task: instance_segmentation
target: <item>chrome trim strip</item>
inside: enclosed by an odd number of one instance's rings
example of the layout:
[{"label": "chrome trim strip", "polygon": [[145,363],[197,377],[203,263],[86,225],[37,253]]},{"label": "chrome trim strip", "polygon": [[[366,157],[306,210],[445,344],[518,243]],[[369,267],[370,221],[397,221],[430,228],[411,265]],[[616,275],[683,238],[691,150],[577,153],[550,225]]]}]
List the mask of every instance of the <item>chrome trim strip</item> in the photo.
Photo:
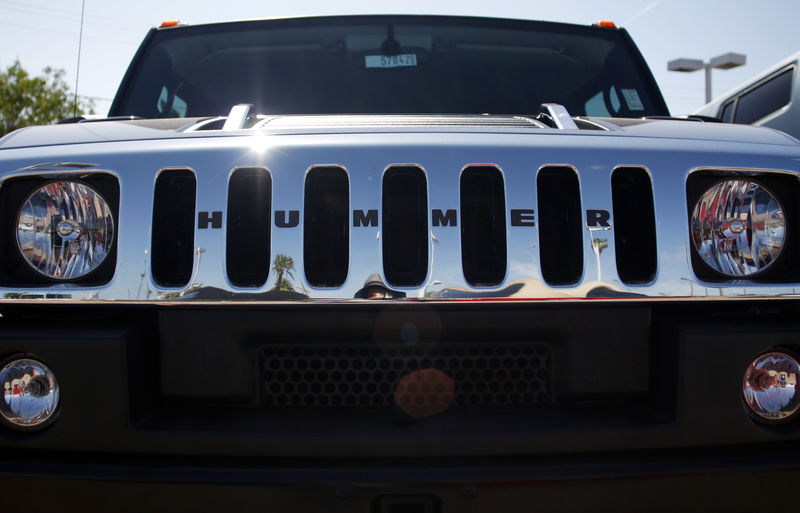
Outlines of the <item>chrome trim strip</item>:
[{"label": "chrome trim strip", "polygon": [[205,126],[218,122],[222,120],[226,120],[226,118],[221,116],[211,118],[202,120],[192,124],[187,127],[177,130],[181,132],[187,133],[206,130]]},{"label": "chrome trim strip", "polygon": [[[589,301],[593,303],[635,303],[641,305],[680,301],[702,302],[773,301],[779,300],[794,301],[800,299],[800,294],[753,294],[745,297],[737,296],[663,296],[656,297],[638,296],[601,297],[587,299],[578,297],[524,298],[507,297],[497,298],[463,298],[447,299],[437,298],[429,299],[407,298],[381,301],[380,308],[385,309],[397,308],[403,310],[414,304],[425,307],[429,305],[444,305],[457,303],[480,308],[483,303],[519,305],[566,304],[579,304]],[[60,299],[31,297],[45,294],[32,293],[25,298],[13,298],[14,304],[46,306],[55,303],[65,306],[76,305],[91,305],[99,307],[117,307],[133,305],[181,308],[187,306],[187,300],[182,298],[143,300],[120,300],[112,301],[95,298],[79,299],[64,298]],[[191,306],[214,306],[222,309],[243,306],[284,306],[288,304],[300,308],[312,308],[322,304],[348,308],[362,308],[368,300],[358,299],[337,299],[323,300],[308,298],[289,302],[284,300],[258,300],[240,299],[220,301],[211,299],[191,300]],[[9,299],[2,299],[0,303],[0,309],[5,304],[9,304]],[[10,315],[6,312],[3,317]]]}]

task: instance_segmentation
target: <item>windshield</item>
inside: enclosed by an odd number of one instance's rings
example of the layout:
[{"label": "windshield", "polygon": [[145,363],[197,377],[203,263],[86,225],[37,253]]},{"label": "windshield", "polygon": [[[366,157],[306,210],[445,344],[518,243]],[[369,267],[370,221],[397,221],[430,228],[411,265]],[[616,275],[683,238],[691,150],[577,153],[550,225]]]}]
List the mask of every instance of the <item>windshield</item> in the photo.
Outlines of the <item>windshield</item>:
[{"label": "windshield", "polygon": [[638,117],[669,114],[646,65],[625,32],[620,30],[539,22],[452,17],[370,16],[258,21],[182,27],[155,31],[130,69],[109,115],[134,115],[144,117],[188,117],[226,115],[235,104],[253,104],[259,114],[536,114],[541,103],[560,103],[573,115]]}]

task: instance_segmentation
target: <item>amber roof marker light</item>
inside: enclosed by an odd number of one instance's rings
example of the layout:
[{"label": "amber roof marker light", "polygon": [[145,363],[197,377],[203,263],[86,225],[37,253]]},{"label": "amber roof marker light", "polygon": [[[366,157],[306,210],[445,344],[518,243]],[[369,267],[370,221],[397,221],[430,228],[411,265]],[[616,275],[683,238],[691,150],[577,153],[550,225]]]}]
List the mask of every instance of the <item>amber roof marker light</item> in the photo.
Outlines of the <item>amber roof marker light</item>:
[{"label": "amber roof marker light", "polygon": [[179,25],[180,24],[179,20],[175,19],[173,20],[165,20],[160,24],[158,28],[166,28],[175,27]]},{"label": "amber roof marker light", "polygon": [[618,28],[616,24],[612,21],[608,20],[597,20],[599,21],[595,21],[592,25],[598,27],[604,28],[617,29]]}]

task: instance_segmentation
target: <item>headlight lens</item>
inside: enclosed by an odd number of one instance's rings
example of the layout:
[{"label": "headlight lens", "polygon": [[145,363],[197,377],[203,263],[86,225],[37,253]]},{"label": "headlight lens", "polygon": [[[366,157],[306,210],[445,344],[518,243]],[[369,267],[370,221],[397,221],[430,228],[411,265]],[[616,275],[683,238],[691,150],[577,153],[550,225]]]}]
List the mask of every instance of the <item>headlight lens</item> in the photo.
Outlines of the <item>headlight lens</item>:
[{"label": "headlight lens", "polygon": [[83,277],[98,267],[107,256],[113,243],[114,226],[112,213],[105,199],[88,185],[74,181],[57,181],[45,184],[33,192],[23,204],[18,217],[17,232],[18,247],[24,259],[38,272],[53,279],[68,280]]},{"label": "headlight lens", "polygon": [[760,356],[747,368],[743,381],[743,393],[745,402],[752,412],[764,419],[776,421],[787,419],[800,409],[800,394],[797,388],[797,381],[800,374],[800,366],[792,356],[779,352],[771,352]]},{"label": "headlight lens", "polygon": [[27,358],[20,358],[9,362],[0,369],[0,383],[3,388],[3,398],[0,402],[0,416],[12,425],[22,428],[34,428],[42,426],[51,420],[58,407],[60,392],[58,384],[53,374],[48,367],[38,361]]},{"label": "headlight lens", "polygon": [[783,209],[776,197],[759,183],[746,179],[727,179],[713,185],[703,194],[695,205],[691,220],[692,239],[697,252],[712,269],[731,277],[746,277],[765,270],[778,258],[785,243],[786,229]]}]

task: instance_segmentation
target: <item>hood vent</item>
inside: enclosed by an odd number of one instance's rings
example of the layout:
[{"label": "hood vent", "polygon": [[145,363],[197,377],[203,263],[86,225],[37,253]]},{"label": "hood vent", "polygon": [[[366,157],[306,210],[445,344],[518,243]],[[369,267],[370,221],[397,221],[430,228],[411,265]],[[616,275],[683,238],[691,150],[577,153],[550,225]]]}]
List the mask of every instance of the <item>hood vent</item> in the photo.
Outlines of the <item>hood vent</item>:
[{"label": "hood vent", "polygon": [[549,126],[531,117],[492,115],[444,115],[292,115],[270,116],[261,115],[247,117],[240,126],[234,123],[227,127],[229,118],[219,117],[201,120],[185,129],[185,132],[240,129],[284,129],[309,130],[379,128],[413,128],[436,127],[473,128],[547,128]]}]

